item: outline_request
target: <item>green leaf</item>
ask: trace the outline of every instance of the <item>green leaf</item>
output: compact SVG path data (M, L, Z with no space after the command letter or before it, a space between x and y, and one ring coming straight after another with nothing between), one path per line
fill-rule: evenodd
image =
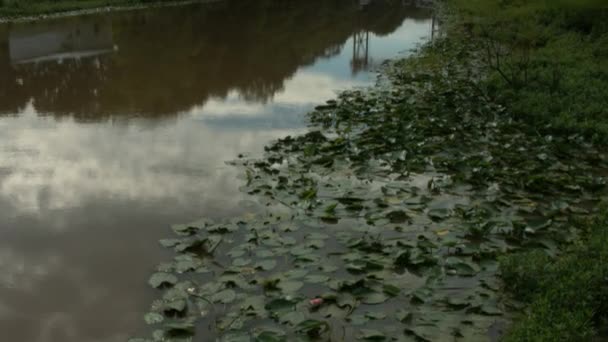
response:
M285 278L294 279L301 278L307 275L308 274L308 270L304 269L294 269L284 273Z
M370 293L365 295L362 299L362 303L370 305L374 305L381 304L387 301L390 298L386 294L377 292L372 292Z
M334 214L335 212L335 208L337 207L338 203L334 203L327 206L324 211L327 214Z
M300 194L300 199L305 200L310 200L316 197L317 193L317 191L315 188L311 188L305 191Z
M251 342L251 337L249 333L243 332L230 332L223 336L220 341L223 342Z
M469 300L465 298L460 298L452 296L447 299L447 304L456 309L462 309L467 307L471 304Z
M403 309L398 309L395 315L395 316L399 322L404 323L410 323L413 317L413 315L412 313L408 311Z
M181 240L179 239L163 239L159 241L162 246L166 248L172 248L181 242Z
M279 289L285 293L294 293L298 291L299 289L303 287L304 283L300 281L280 281L277 286Z
M303 312L296 311L292 311L280 316L279 321L283 324L287 324L287 323L293 326L294 326L302 322L306 319L306 317Z
M160 323L164 320L164 316L158 313L154 312L151 312L144 315L144 319L146 323L151 325Z
M167 273L161 272L159 272L154 274L150 277L149 282L150 285L155 288L168 287L174 286L178 281L178 279L175 275Z
M442 209L433 209L429 210L428 215L432 220L437 221L442 221L449 217L451 212L447 209L440 208Z
M264 317L266 313L264 301L265 301L265 296L249 296L241 303L241 309L246 315L251 316L255 316Z
M348 310L340 308L339 306L334 304L329 304L331 305L324 305L320 311L321 315L326 318L330 318L330 317L338 319L342 319L346 317L348 314Z
M292 300L283 298L278 298L271 300L267 305L266 303L265 308L270 311L274 311L287 309L291 309L295 306L296 302Z
M167 312L177 313L181 313L185 312L187 308L187 304L186 300L182 299L177 299L179 300L174 300L164 303L164 311Z
M409 217L404 211L400 210L396 210L396 211L389 212L386 216L389 221L396 224L398 223L402 223L406 222L409 218Z
M365 317L366 317L373 320L381 320L387 317L387 315L381 312L367 312L365 313Z
M399 295L400 293L400 289L396 286L389 284L384 284L383 287L383 292L388 295L392 297L395 297Z
M219 302L223 304L228 304L232 302L236 299L236 292L231 289L226 289L215 294L211 297L211 301L214 302Z
M358 326L363 325L368 323L369 319L362 315L354 314L347 318L347 321L351 324L355 326Z
M255 268L258 269L265 271L269 271L275 268L277 264L277 261L273 259L269 259L265 260L262 260L257 263L256 262Z
M485 304L481 307L480 311L482 314L490 316L499 316L503 314L502 310L501 310L497 307L494 305L489 304Z
M425 303L429 301L433 298L433 293L430 289L426 288L420 288L418 289L412 293L412 300L411 298L412 303L417 304L421 304Z
M323 240L311 240L306 243L306 247L317 249L317 250L322 248L326 245L325 244Z
M273 331L264 331L259 334L255 337L255 342L286 342L287 340L285 334L279 332Z
M479 272L479 266L470 261L468 261L453 257L446 258L446 268L448 269L448 273L454 274L462 276L473 276Z
M318 336L329 329L329 325L325 322L316 320L310 320L310 319L299 323L296 327L296 331L299 332L308 334L310 336Z
M164 325L164 329L166 333L169 337L189 336L193 336L195 332L195 325L190 322L171 322L173 323L168 323Z
M308 275L307 277L306 275L305 281L308 283L326 283L330 279L328 276L324 275Z
M240 258L236 258L233 262L233 265L237 267L243 267L251 263L252 262L251 259Z
M387 339L386 338L385 334L379 331L375 330L365 329L361 329L361 333L358 338L365 340L366 341L384 341Z
M410 327L405 329L405 333L416 336L420 340L426 342L432 342L437 340L437 334L438 328L433 325L422 325Z
M195 257L188 255L180 255L175 258L175 265L174 265L176 273L184 273L192 271L199 269L203 266L203 261Z
M201 229L197 227L189 224L176 224L178 225L173 225L172 228L175 233L179 235L188 236L196 234L196 233Z
M313 232L306 235L306 239L309 240L325 240L330 238L330 236L326 234Z

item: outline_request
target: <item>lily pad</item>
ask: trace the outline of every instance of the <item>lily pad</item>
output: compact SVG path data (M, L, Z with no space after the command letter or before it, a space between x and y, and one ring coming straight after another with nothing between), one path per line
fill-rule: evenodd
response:
M362 299L362 303L370 305L374 305L381 304L387 301L390 297L383 293L377 292L372 292L370 293L365 295Z
M304 321L306 318L305 314L301 312L297 311L293 311L287 313L279 317L280 322L284 324L289 324L294 326Z
M386 216L389 220L392 223L397 223L395 224L407 222L406 221L410 218L409 217L404 211L400 210L396 210L396 211L389 212Z
M432 220L437 221L442 221L449 217L451 212L447 209L440 208L442 209L433 209L429 210L428 215Z
M296 292L303 287L304 283L300 281L280 281L277 286L279 289L285 293L294 293Z
M218 302L224 304L228 304L232 302L236 299L236 293L234 290L230 289L226 289L215 294L210 299L214 302Z
M297 332L304 333L311 337L315 337L319 336L325 332L329 330L329 326L327 322L317 320L313 320L309 319L301 322L295 327Z
M164 316L158 313L152 312L148 313L144 316L144 319L146 323L151 325L153 324L157 324L163 322L164 318Z
M373 320L381 320L386 318L387 317L385 313L379 312L367 312L366 314L365 312L365 317L366 317Z
M167 336L172 337L176 337L193 336L195 332L195 326L191 322L183 321L181 322L174 322L165 324L164 329Z
M285 342L288 340L287 339L284 333L282 333L274 331L264 331L260 333L255 337L255 342Z
M362 329L358 339L361 339L367 341L384 341L387 339L385 334L377 330L363 329Z
M178 279L175 275L167 273L161 272L159 272L152 275L149 280L149 283L152 287L157 288L166 287L170 287L178 283Z
M255 268L265 271L269 271L275 268L277 264L277 261L273 259L266 259L268 260L263 260L256 263Z

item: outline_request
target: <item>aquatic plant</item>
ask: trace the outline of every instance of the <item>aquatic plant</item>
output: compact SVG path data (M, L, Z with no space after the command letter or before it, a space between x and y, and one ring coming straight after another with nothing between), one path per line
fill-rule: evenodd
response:
M501 297L497 257L532 247L552 256L558 252L558 244L576 239L577 232L570 220L590 213L604 195L607 155L582 137L542 135L481 92L471 66L458 62L468 53L465 46L452 46L449 41L439 41L422 49L417 57L388 65L385 71L386 81L371 89L347 91L310 114L311 130L304 135L281 139L268 146L262 159L239 159L232 163L247 175L243 189L269 208L264 212L223 222L202 221L172 227L179 238L160 241L164 247L175 249L175 260L160 266L150 283L165 290L161 300L155 302L146 319L159 327L152 340L186 340L195 333L221 341L370 340L433 340L458 337L467 340L487 340L489 330L507 323L509 309L518 305ZM429 64L434 53L444 53L441 63Z

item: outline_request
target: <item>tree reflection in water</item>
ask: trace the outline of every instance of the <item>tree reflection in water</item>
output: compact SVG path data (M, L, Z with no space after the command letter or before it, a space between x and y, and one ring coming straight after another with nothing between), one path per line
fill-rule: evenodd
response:
M396 1L384 0L374 1L362 7L352 0L327 1L284 1L264 0L252 2L235 0L203 5L111 14L102 16L65 18L39 24L17 24L0 27L0 113L14 113L24 108L30 99L38 112L59 116L70 115L80 120L99 120L131 113L148 117L170 116L206 102L211 98L224 98L233 90L249 102L263 103L271 100L298 68L311 64L320 58L327 58L339 54L349 37L370 33L384 35L393 31L407 18L428 19L429 11L413 9ZM353 56L353 72L365 70L368 64L360 62L360 56Z

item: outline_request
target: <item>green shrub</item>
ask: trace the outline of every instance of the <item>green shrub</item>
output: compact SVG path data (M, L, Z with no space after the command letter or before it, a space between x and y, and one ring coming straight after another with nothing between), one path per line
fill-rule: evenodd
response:
M595 0L450 0L451 8L457 12L461 25L466 28L463 39L472 40L476 43L480 65L489 73L484 86L491 95L502 100L518 117L529 122L550 133L580 133L608 142L608 65L607 61L608 47L608 2Z
M520 254L507 256L500 259L502 277L506 288L514 293L517 293L520 298L524 299L530 299L537 291L541 284L541 280L545 278L552 259L544 252L537 250Z
M588 341L595 335L608 318L608 211L604 211L601 217L588 223L582 228L586 232L584 238L554 261L541 252L532 252L512 255L501 259L500 263L502 275L506 288L513 293L515 297L529 303L525 313L517 320L505 339L507 341Z

